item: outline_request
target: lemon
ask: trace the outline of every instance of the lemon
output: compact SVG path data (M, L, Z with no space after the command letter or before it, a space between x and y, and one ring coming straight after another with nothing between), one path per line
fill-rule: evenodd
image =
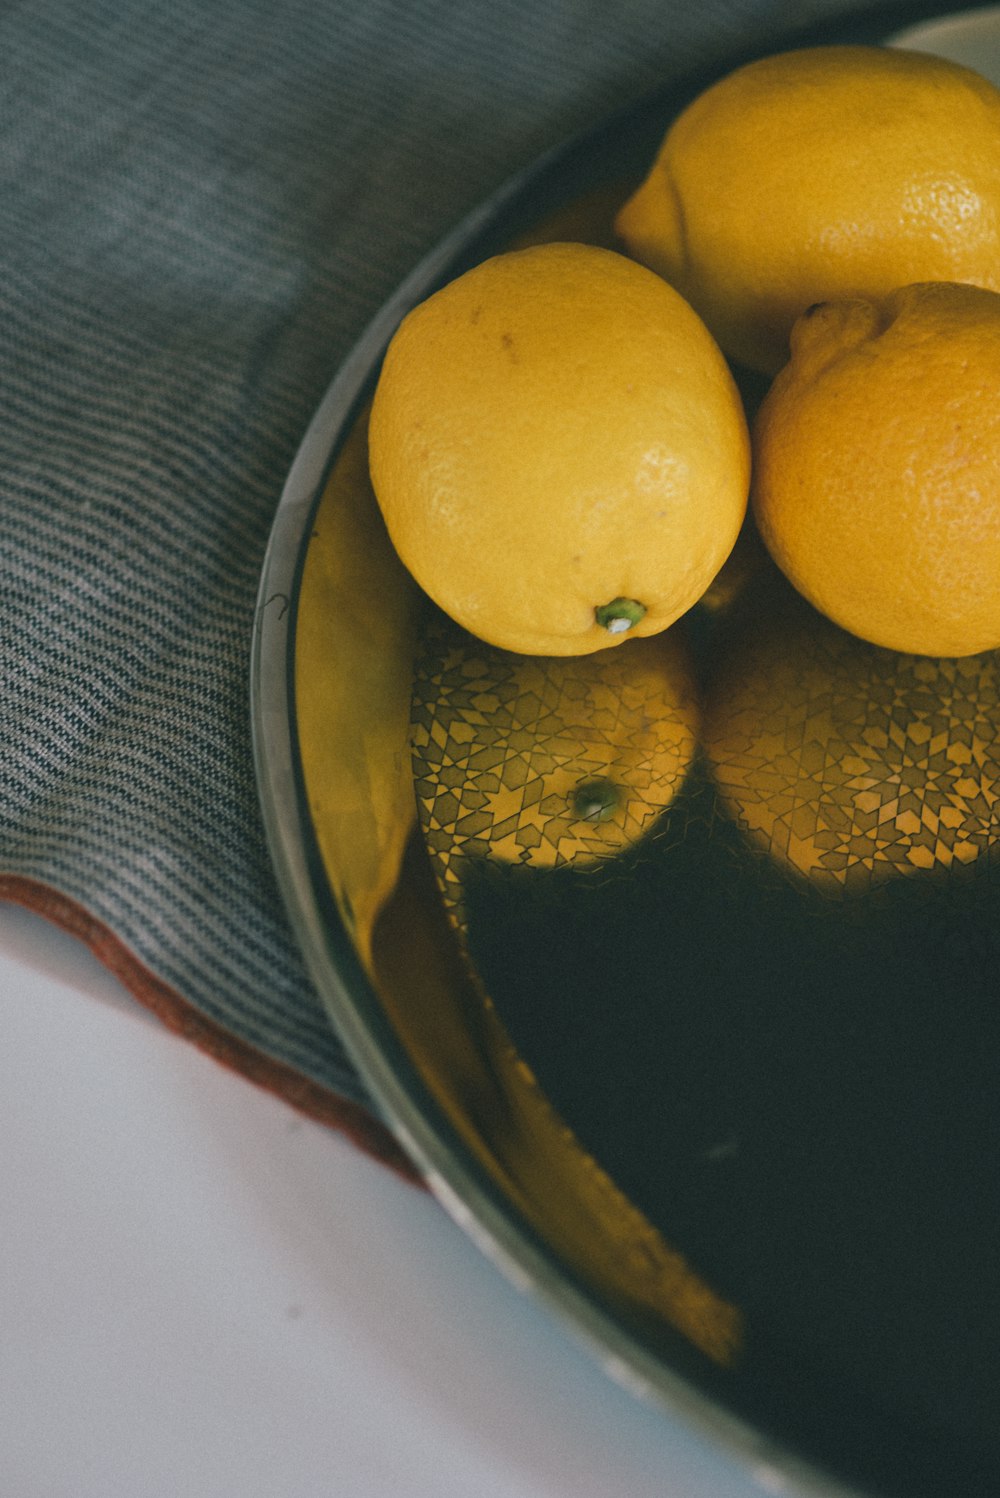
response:
M580 655L663 630L694 604L724 563L741 528L749 484L749 437L740 397L724 358L698 316L659 276L614 251L577 243L554 243L499 254L460 276L407 314L388 348L372 405L369 457L372 480L390 537L406 567L439 607L474 635L500 648L533 655Z
M1000 293L955 283L924 283L902 289L877 301L856 299L819 305L800 319L792 333L792 358L774 382L754 421L753 511L767 549L796 588L834 622L875 645L913 654L960 657L1000 647Z
M772 373L785 361L792 322L813 302L847 296L884 294L899 286L925 280L957 280L1000 290L1000 91L973 71L930 54L867 46L827 46L781 53L743 66L704 91L670 126L649 176L620 212L616 227L630 253L665 276L696 308L729 356L753 368Z

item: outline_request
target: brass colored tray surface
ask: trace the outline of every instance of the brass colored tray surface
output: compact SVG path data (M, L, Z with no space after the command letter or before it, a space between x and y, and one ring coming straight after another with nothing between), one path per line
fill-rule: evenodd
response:
M367 479L366 410L385 344L406 308L466 266L526 237L609 240L612 210L644 169L669 119L707 78L645 104L548 158L482 208L422 265L383 312L327 395L287 484L265 571L254 672L255 735L265 814L286 898L318 987L373 1096L440 1198L504 1269L570 1321L610 1370L646 1396L666 1401L746 1460L781 1469L792 1493L973 1497L1000 1492L1000 1064L998 825L1000 786L1000 654L942 661L878 651L832 627L789 590L748 529L724 574L699 606L656 643L635 641L586 661L533 661L490 650L440 618L393 556ZM878 40L914 16L898 9L821 40ZM619 800L581 820L573 787L599 798L612 782Z

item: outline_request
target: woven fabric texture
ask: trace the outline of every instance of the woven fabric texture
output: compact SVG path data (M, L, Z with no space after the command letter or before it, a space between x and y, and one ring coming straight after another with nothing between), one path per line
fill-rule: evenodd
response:
M363 1105L365 1096L298 958L268 863L254 786L246 683L257 577L284 478L313 411L349 347L410 266L468 209L538 152L671 77L845 8L821 1L709 0L694 8L672 0L462 0L176 0L167 8L125 0L12 1L0 12L0 693L0 875L34 882L83 908L144 969L221 1032L335 1094Z

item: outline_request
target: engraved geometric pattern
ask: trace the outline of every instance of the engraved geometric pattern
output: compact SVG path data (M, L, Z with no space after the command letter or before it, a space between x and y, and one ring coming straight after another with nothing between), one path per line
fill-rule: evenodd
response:
M706 745L723 804L746 833L779 861L831 894L860 894L899 875L939 871L974 862L996 842L1000 770L1000 655L994 653L958 659L898 655L858 641L803 607L777 616L747 633L728 657L712 690L706 714Z
M679 637L639 638L589 656L550 658L521 656L494 649L435 616L425 636L415 669L411 716L412 759L420 825L450 906L461 905L460 865L464 857L477 856L550 869L576 860L591 864L637 841L670 804L693 757L697 714L688 658Z

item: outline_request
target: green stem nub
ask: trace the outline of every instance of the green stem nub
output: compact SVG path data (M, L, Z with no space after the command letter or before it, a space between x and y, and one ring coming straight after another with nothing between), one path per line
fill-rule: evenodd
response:
M644 605L632 599L620 597L595 609L596 622L611 634L622 634L633 628L644 616L646 609Z
M579 783L572 795L573 814L580 820L596 823L608 821L612 818L620 803L620 793L618 788L612 781L605 779L593 779Z

